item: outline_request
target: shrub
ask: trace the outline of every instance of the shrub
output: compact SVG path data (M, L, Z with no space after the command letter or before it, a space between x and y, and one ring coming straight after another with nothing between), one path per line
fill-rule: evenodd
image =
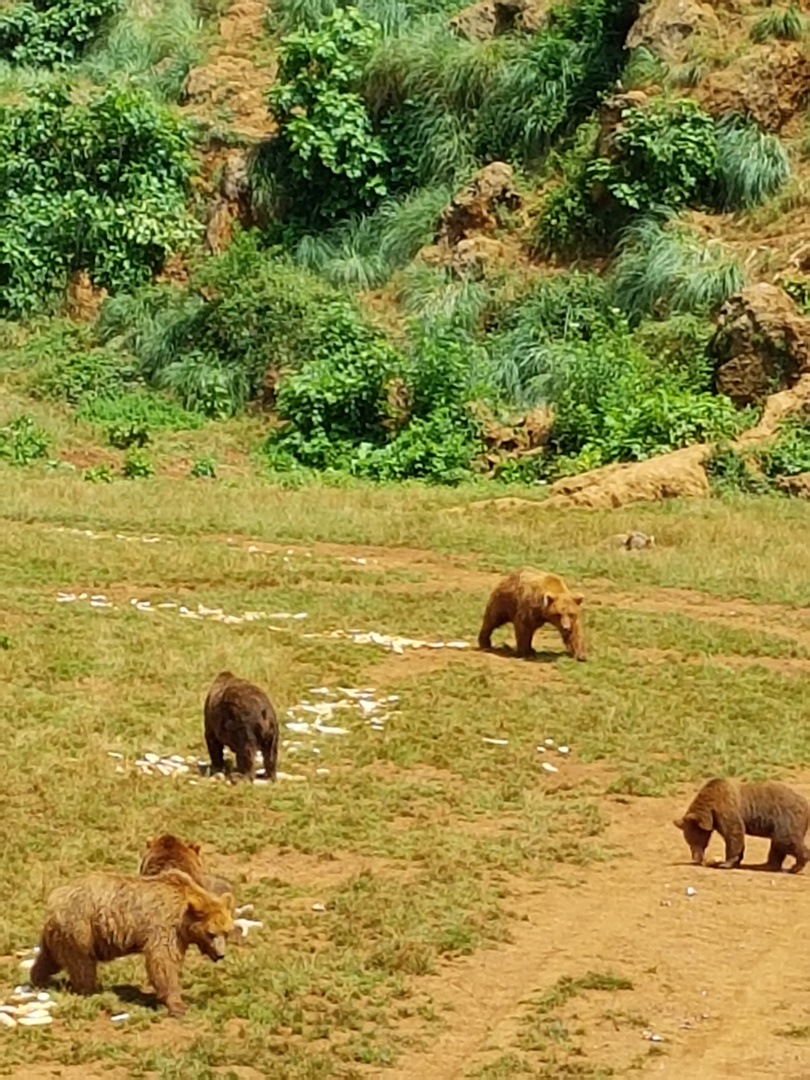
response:
M791 476L810 471L810 424L796 419L783 423L775 440L758 455L760 464L765 475L773 479L780 476Z
M387 156L381 140L375 135L359 89L363 65L380 36L380 26L364 18L355 8L338 8L324 18L316 29L292 32L281 40L278 79L267 94L271 112L278 126L278 133L255 159L251 171L265 173L264 181L277 208L303 221L331 222L351 211L373 206L386 194L385 169Z
M5 460L14 465L26 465L35 460L46 456L50 441L48 434L34 422L30 416L19 415L0 428L0 459Z
M34 91L24 105L0 105L0 189L5 193L0 208L0 313L18 317L40 307L63 288L71 271L86 270L96 284L114 291L141 283L162 265L167 255L190 241L198 231L184 204L192 166L186 130L142 90L112 88L93 94L85 104L72 101L66 84Z
M205 456L194 461L190 469L190 476L197 478L205 478L216 479L216 463L213 458Z
M103 425L110 431L128 432L163 430L186 430L200 427L204 420L200 414L187 411L166 396L147 389L137 389L121 393L116 397L102 395L86 398L77 409L77 417L82 420Z
M110 425L108 429L108 440L111 446L120 449L128 449L132 447L142 448L151 440L148 430L144 424L130 421L120 421Z
M0 10L0 58L20 64L35 65L51 65L75 60L99 32L104 23L120 6L120 0L17 0Z
M63 355L56 354L45 366L35 373L30 385L31 392L35 396L67 403L75 406L100 398L113 399L138 382L137 369L132 359L104 349L86 349Z
M764 494L773 489L767 477L746 457L738 453L728 443L721 443L712 450L705 463L705 467L712 492L717 495L736 493Z
M151 477L154 473L154 466L149 456L141 450L137 449L130 451L125 457L122 470L125 477L131 479Z
M716 308L744 286L744 277L737 261L729 258L719 244L705 244L698 238L673 223L650 217L640 219L625 230L620 243L619 254L609 273L609 282L616 302L634 321L649 313L660 316L681 312L707 312Z
M82 475L84 480L91 483L111 483L114 478L112 470L106 462L101 464L89 467L84 470Z
M560 465L576 470L580 465L592 467L614 461L638 460L696 442L730 437L739 429L740 419L729 399L685 388L675 371L661 369L647 357L629 335L620 334L586 344L570 343L566 362L558 364L549 377L549 396L555 416L552 438L553 450L564 458Z

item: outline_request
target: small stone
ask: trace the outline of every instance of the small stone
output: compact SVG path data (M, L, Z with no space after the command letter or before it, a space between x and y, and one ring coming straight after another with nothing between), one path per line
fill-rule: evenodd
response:
M690 897L696 895L696 889L690 886L686 888L686 895Z
M555 745L555 740L551 738L547 738L544 740L545 746L553 748Z
M552 773L556 773L559 771L555 766L548 762L542 762L542 768L546 771Z
M557 749L560 754L566 755L570 752L570 748L566 745L560 745Z
M317 902L312 905L312 910L316 912L326 912L326 907L323 903Z
M155 764L159 762L160 758L158 754L150 752L144 754L142 760L150 764Z

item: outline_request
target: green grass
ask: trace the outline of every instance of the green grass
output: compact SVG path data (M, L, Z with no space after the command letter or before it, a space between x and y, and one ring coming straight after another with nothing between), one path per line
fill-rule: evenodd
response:
M91 868L134 870L147 837L166 828L207 843L211 866L232 878L241 902L252 902L263 924L218 967L190 955L183 976L190 1014L177 1029L125 988L141 985L143 968L136 958L103 968L103 995L82 1002L61 991L55 1026L8 1042L7 1069L33 1061L80 1065L103 1062L135 1075L207 1077L242 1066L291 1077L353 1076L394 1063L417 1040L426 1045L451 1018L433 999L446 962L509 940L516 882L542 889L563 864L585 867L614 856L603 834L611 812L604 793L660 795L716 772L773 777L810 764L810 741L795 718L803 709L805 674L779 665L803 661L810 639L802 558L810 509L797 502L740 499L599 513L504 510L450 512L481 497L480 490L308 485L287 491L252 476L198 483L183 475L91 486L72 473L0 465L4 652L0 707L6 795L0 901L6 915L0 935L0 969L7 987L20 980L11 953L35 942L48 889ZM137 775L131 762L145 750L204 756L200 705L211 676L227 665L267 687L282 713L318 686L365 686L401 697L383 732L346 713L347 735L309 739L284 733L302 746L282 749L281 769L307 779L251 788ZM538 562L563 573L586 591L591 658L586 665L570 662L552 631L537 637L542 659L532 664L470 651L393 655L371 645L308 635L355 627L441 640L473 639L493 575L513 565ZM544 1067L546 1076L608 1076L611 1065L579 1055L581 1021L570 1018L575 1001L622 992L623 980L602 974L570 977L539 990L514 1047L476 1073L490 1079ZM134 610L130 598L220 606L226 611L307 611L301 622L226 624ZM553 790L541 761L564 759L535 749L547 737L569 744L581 770L575 782ZM604 536L631 525L656 534L658 547L637 557L603 547ZM55 602L58 590L105 592L114 608ZM771 607L740 606L742 624L718 599L743 596ZM702 606L669 589L688 586L719 598ZM125 1034L113 1028L106 1014L124 1008L132 1014Z

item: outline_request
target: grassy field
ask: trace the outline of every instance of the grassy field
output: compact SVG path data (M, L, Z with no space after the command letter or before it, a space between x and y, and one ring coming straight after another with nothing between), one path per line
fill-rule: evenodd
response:
M190 953L183 974L188 1016L168 1021L140 991L144 971L139 958L102 967L103 995L83 1001L60 991L53 1027L3 1034L0 1073L17 1076L99 1076L320 1078L379 1075L409 1054L423 1052L454 1022L436 990L454 958L500 949L522 932L518 901L527 889L544 891L571 865L580 876L622 854L607 832L613 797L669 797L713 773L785 776L810 764L810 736L796 718L806 712L810 646L805 555L810 509L798 502L766 500L644 507L609 513L475 506L482 490L308 486L289 490L249 477L214 482L168 477L95 486L72 472L0 467L3 532L0 709L3 797L0 948L4 994L21 981L15 951L35 944L48 890L91 868L134 872L146 839L164 829L202 841L211 871L224 873L263 923L217 967ZM226 666L266 687L282 715L321 688L374 688L375 696L397 695L388 720L376 729L355 709L334 714L343 735L298 735L285 729L279 769L297 778L251 787L138 774L133 762L144 752L205 756L201 704L211 678ZM438 641L475 640L484 604L497 575L523 563L559 571L586 593L589 663L571 662L553 632L543 633L536 663L460 649L387 650L321 634L356 629ZM459 1075L608 1076L598 1051L569 1053L554 1012L579 994L623 999L623 970L590 971L584 964L559 982L537 969L535 993L507 1054ZM268 618L232 623L185 616L161 603L243 612L306 613L300 620ZM656 534L656 548L631 554L604 545L606 536L631 526ZM105 595L109 608L56 600L59 593ZM569 755L536 749L546 738L571 747ZM687 855L673 829L666 861ZM131 1016L120 1028L109 1017L124 1008Z

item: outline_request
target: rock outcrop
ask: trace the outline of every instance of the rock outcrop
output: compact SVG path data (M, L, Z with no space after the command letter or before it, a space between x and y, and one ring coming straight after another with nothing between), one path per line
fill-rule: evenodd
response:
M668 63L678 63L686 60L694 40L700 37L718 38L721 33L720 21L712 7L696 0L652 0L642 6L638 18L629 31L626 40L626 49L632 49L643 46Z
M533 34L544 25L551 5L550 0L480 0L455 14L450 20L450 26L462 36L472 41L484 41L508 32L519 30Z
M798 44L782 42L756 45L726 68L708 74L695 89L694 96L710 114L718 117L731 112L752 116L765 130L778 131L798 113L802 111L810 95L810 59Z
M716 333L711 346L716 362L716 388L739 405L759 403L774 391L792 386L804 372L810 371L810 318L801 314L791 297L778 286L761 283L746 288L726 301L718 315Z

